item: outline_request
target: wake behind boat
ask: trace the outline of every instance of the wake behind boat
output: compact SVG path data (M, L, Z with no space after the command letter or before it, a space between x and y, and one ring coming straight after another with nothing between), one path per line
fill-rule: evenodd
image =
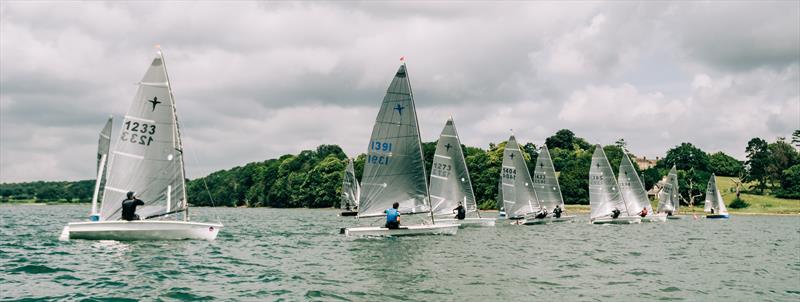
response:
M410 235L455 234L460 226L456 224L436 223L431 209L424 162L415 107L406 65L402 64L396 73L386 93L375 121L368 149L362 180L362 191L360 197L358 212L358 218L381 217L387 216L385 211L395 202L399 203L398 212L403 215L402 223L405 223L411 214L430 214L430 220L417 225L402 225L396 230L381 226L369 226L345 228L340 231L347 236L399 236Z
M463 227L468 226L495 226L495 218L481 217L475 198L471 183L469 172L467 168L457 131L451 116L447 121L440 135L432 163L430 178L430 193L434 214L438 223L451 223L458 224ZM459 220L457 211L462 211L463 216ZM475 217L466 217L474 213Z
M593 155L589 175L589 193L591 210L590 215L590 220L592 224L626 224L641 223L641 217L632 214L626 201L620 193L618 184L612 169L603 149L601 145L597 145Z
M167 240L190 239L215 240L222 224L190 222L185 187L183 152L175 106L163 57L160 49L139 85L137 93L124 119L121 134L109 156L108 178L103 189L101 209L98 214L93 210L91 222L71 222L62 230L61 239L129 240ZM122 208L121 203L127 192L136 192L145 203L136 212L143 220L121 221ZM96 192L99 191L103 169L99 164ZM176 219L179 214L183 216L181 221Z

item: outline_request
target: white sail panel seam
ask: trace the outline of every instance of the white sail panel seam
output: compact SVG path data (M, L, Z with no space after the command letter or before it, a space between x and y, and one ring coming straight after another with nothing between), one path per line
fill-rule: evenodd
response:
M167 88L168 87L168 83L166 82L139 82L138 84L142 86L157 87L163 88Z
M115 154L124 156L138 159L143 160L144 158L144 156L137 155L124 152L118 151L114 151L113 153Z
M434 155L434 157L437 157L447 159L452 159L451 157L442 155Z
M129 190L125 190L117 188L116 188L106 185L104 188L104 190L109 190L122 193L127 193L128 191Z
M126 115L125 118L125 119L138 120L138 121L147 122L151 124L156 124L156 121L154 120L146 119L133 116Z

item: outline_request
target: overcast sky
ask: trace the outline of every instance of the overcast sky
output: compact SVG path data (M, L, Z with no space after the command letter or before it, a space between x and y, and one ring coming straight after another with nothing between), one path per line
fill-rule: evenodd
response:
M109 115L116 117L115 133L153 56L155 43L164 49L182 126L188 177L194 178L214 171L316 147L321 144L339 144L350 157L365 151L379 104L402 56L406 56L424 141L435 141L448 116L453 115L463 144L481 147L505 140L512 128L520 141L541 144L558 129L567 128L594 143L610 144L624 137L633 153L650 157L663 156L667 149L688 141L709 152L723 151L743 160L746 141L757 136L772 141L800 128L800 1L764 2L567 2L342 2L143 2L0 2L0 182L94 179L97 135Z

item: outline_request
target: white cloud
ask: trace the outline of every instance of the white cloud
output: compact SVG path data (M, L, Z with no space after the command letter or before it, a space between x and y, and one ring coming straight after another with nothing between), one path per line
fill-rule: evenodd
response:
M519 139L540 144L557 129L568 128L594 142L609 143L624 136L634 152L654 157L685 140L712 151L721 150L741 158L746 140L757 135L770 140L800 128L800 4L793 2L767 3L724 3L533 2L465 3L381 2L335 3L313 2L235 2L222 5L212 2L0 2L0 181L93 178L96 135L109 113L122 116L152 55L152 44L163 45L184 131L189 178L200 176L215 170L313 148L320 144L340 144L351 157L363 151L379 104L401 56L407 56L424 141L435 140L448 115L453 115L465 144L483 147L506 139L512 127Z

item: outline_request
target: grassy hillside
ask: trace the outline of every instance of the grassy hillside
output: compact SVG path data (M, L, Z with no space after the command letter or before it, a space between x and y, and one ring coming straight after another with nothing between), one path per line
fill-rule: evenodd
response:
M743 209L734 209L728 208L729 212L734 213L769 213L796 214L800 213L800 200L794 199L783 199L767 195L758 195L743 193L739 196L751 206ZM717 184L727 206L735 199L735 185L733 177L717 177ZM749 187L748 183L743 187Z

